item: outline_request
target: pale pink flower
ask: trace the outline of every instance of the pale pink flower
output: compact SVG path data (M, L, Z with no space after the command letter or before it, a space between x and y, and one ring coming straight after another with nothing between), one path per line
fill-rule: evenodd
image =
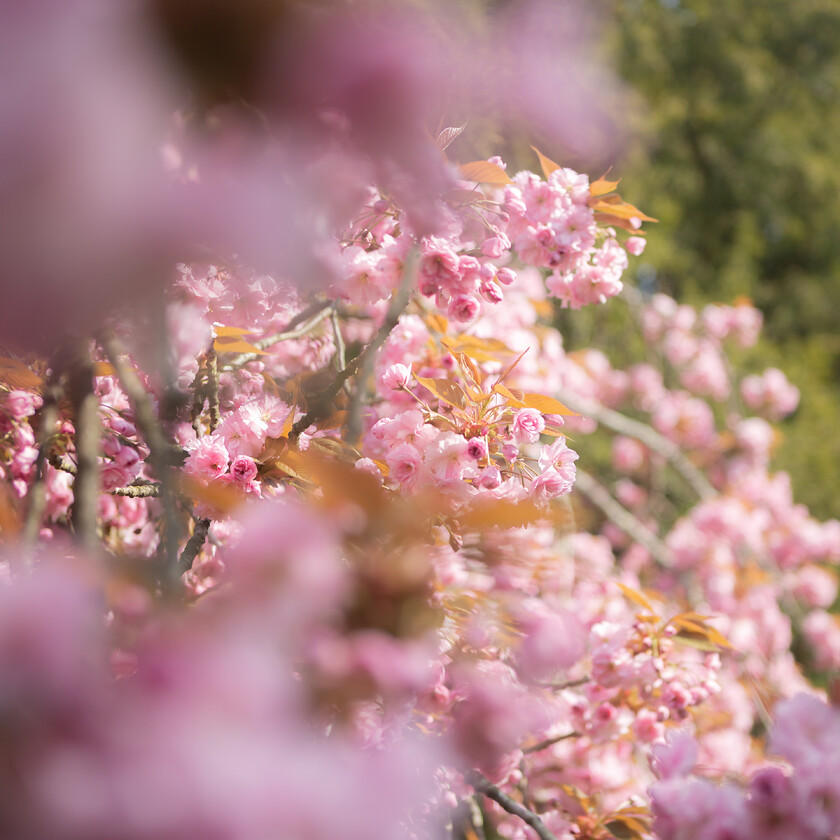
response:
M647 242L645 238L637 236L630 236L625 243L625 247L628 253L634 256L640 255L645 249Z
M539 440L539 437L545 427L545 422L541 413L536 409L526 407L519 410L514 417L511 428L513 436L519 444L530 443L534 443Z
M474 463L468 453L469 443L463 436L453 432L443 432L430 444L425 453L425 462L433 475L437 480L447 482L462 479L465 471L473 468Z
M411 381L412 373L411 366L405 364L397 363L389 366L382 375L380 381L385 388L392 390L398 390L408 388Z
M233 456L244 455L255 456L259 454L266 439L268 430L268 425L264 419L259 407L253 403L245 403L227 415L215 430L215 434L223 438L228 452Z
M41 397L34 393L27 391L17 389L9 391L6 395L3 402L3 406L11 417L15 420L21 420L34 414L37 409L42 405L43 401Z
M531 495L537 502L545 503L561 495L569 493L573 489L575 469L572 465L571 470L572 474L570 479L568 472L563 473L550 466L531 483Z
M405 489L410 489L416 486L420 477L422 466L422 455L416 447L408 443L403 443L386 452L385 459L389 469L389 478L398 482Z
M665 738L665 742L654 746L652 750L651 766L654 773L661 779L670 779L687 776L693 769L698 759L699 749L697 742L691 733L685 729L669 730Z

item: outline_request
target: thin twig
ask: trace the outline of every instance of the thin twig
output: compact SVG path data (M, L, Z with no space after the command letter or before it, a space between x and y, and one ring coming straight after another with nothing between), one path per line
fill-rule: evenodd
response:
M506 794L497 786L493 784L481 774L474 770L466 773L466 781L476 790L496 802L507 812L520 818L535 831L542 840L556 840L555 836L548 830L537 814L526 808Z
M304 430L321 417L329 414L333 401L348 380L362 368L366 373L372 367L376 354L398 322L400 316L408 304L411 288L414 278L414 267L416 257L413 251L406 260L400 285L394 294L384 320L371 342L346 367L342 369L327 389L315 399L312 406L303 417L296 422L289 433L289 441L296 441ZM358 437L360 396L358 387L354 392L348 412L346 440L352 444Z
M531 746L525 747L522 750L523 753L528 754L539 752L550 747L559 742L580 736L580 733L574 731L543 740Z
M330 313L330 317L336 350L335 358L337 371L343 370L346 366L346 349L336 309L334 307Z
M47 381L40 421L38 453L34 465L34 480L27 494L28 507L22 533L24 562L27 566L31 565L32 554L40 529L46 505L46 489L44 485L44 475L50 443L58 418L58 404L61 392L56 373L52 370Z
M666 458L691 487L701 500L708 500L718 495L715 489L702 473L685 455L677 445L648 425L578 396L565 393L560 398L569 408L593 419L616 432L635 438L643 443L652 451Z
M580 490L587 498L607 516L609 520L647 550L657 563L664 568L668 568L671 564L669 553L665 544L633 515L614 499L608 491L585 471L577 469L575 488Z
M49 453L48 458L48 463L57 470L62 471L74 476L78 473L75 464L65 459L56 453Z
M138 479L126 486L114 488L106 492L111 495L138 498L160 497L160 487L157 483L142 479ZM74 464L55 453L51 453L48 458L50 465L59 470L74 476L78 473Z
M546 683L541 682L536 683L542 687L550 688L554 690L563 690L583 685L590 681L591 677L588 676L581 677L560 682Z
M330 315L334 308L333 304L324 305L323 300L319 300L293 318L285 328L280 332L253 342L252 345L263 351L274 345L283 341L301 338L305 336ZM225 370L232 370L240 368L249 362L258 359L260 355L253 353L242 353L223 366Z

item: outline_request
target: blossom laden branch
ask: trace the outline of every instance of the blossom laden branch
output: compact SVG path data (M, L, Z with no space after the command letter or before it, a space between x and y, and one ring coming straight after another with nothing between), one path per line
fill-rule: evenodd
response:
M339 373L331 384L316 398L312 407L294 425L289 434L289 439L294 442L299 438L301 433L321 417L328 414L333 401L348 380L360 371L366 373L371 370L377 353L397 324L400 316L408 304L412 287L417 259L416 252L411 252L407 258L403 270L401 282L393 296L384 320L371 342ZM360 412L361 401L360 387L354 393L348 414L348 431L347 438L350 443L358 437L358 421L354 419Z
M120 383L133 407L138 429L149 447L149 461L159 482L159 494L163 502L163 559L172 583L177 575L177 549L181 527L176 514L175 491L170 475L172 447L168 444L160 424L153 410L151 401L136 372L125 360L120 342L112 331L104 331L99 339L106 355L116 371Z
M331 303L325 305L322 299L318 299L291 320L284 330L253 342L253 346L263 351L281 342L305 337L335 311L335 305ZM256 353L242 353L226 364L223 370L234 370L240 368L246 364L259 358Z

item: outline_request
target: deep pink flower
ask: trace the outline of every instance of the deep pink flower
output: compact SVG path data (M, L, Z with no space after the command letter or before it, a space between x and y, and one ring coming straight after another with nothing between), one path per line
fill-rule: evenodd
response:
M238 456L232 460L230 467L230 474L237 483L241 484L245 484L255 479L258 473L258 468L254 459L248 456Z

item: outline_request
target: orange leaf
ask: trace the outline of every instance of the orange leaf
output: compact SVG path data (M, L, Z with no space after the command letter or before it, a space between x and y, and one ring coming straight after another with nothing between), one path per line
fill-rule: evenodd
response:
M617 813L605 823L605 827L612 835L620 840L640 840L649 834L650 829L648 823L637 816Z
M462 126L444 128L438 135L435 142L439 150L443 151L463 132L467 124L465 121Z
M514 502L499 500L477 502L457 517L464 529L483 529L495 526L504 529L527 526L536 522L551 519L550 514L530 501Z
M615 190L621 180L612 181L606 180L605 176L602 176L590 184L590 194L593 196L598 197L609 193Z
M93 369L94 376L116 376L117 374L116 370L111 363L103 361L96 361L93 365Z
M180 481L182 491L195 500L209 505L218 511L225 514L230 512L242 504L245 500L244 494L229 485L213 482L205 483L182 474Z
M493 391L506 399L508 404L518 408L523 408L527 406L516 394L501 383L497 383L493 387Z
M528 347L502 372L497 381L497 384L503 383L504 381L516 367L521 360L524 356L530 349L530 347Z
M599 212L625 220L636 218L642 221L658 222L658 220L645 214L633 205L623 201L617 196L599 200L591 205L594 212Z
M430 312L425 315L425 320L428 327L434 331L443 334L448 330L448 320L443 316L439 314Z
M526 406L537 410L544 414L548 414L568 416L577 416L577 413L571 410L555 399L544 395L533 393L523 393L522 400Z
M20 515L10 488L8 484L0 484L0 536L5 540L9 540L19 533L21 525Z
M244 335L250 335L254 331L243 328L215 325L212 327L216 338L223 338L240 337Z
M629 600L646 609L651 613L655 615L656 611L644 595L636 590L617 581L615 583Z
M419 377L415 379L426 388L437 398L441 401L455 407L463 409L466 405L468 401L467 396L462 387L457 383L447 379L438 379Z
M265 351L263 351L254 345L234 336L229 337L217 337L214 341L213 347L217 353L245 353L261 355L265 355Z
M492 185L501 186L514 183L507 174L504 169L497 165L488 161L475 161L460 166L460 172L463 178L478 183L484 183Z
M530 146L537 155L543 172L545 177L548 178L552 172L560 168L560 165L545 156L535 147Z
M43 386L43 379L21 361L7 357L0 357L0 383L4 384L13 389L19 389L37 391Z

